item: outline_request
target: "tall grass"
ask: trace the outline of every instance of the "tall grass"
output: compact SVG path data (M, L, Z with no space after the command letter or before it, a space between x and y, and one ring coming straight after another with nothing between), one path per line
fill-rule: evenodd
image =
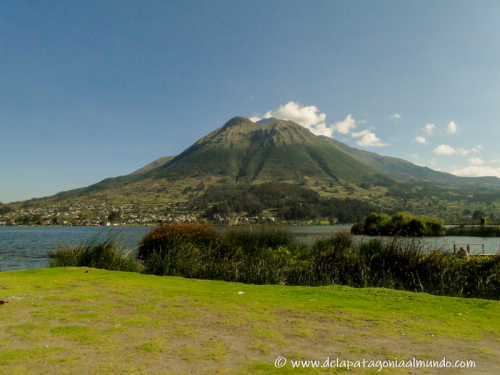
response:
M55 252L48 254L52 259L50 263L50 267L88 267L119 271L140 272L144 269L137 260L133 250L125 250L121 243L117 235L111 234L103 240L98 237L94 237L75 247L68 245L59 245Z
M429 251L421 240L403 237L354 241L349 232L343 232L324 237L309 245L298 244L291 234L277 226L244 227L232 228L224 232L218 232L211 227L200 224L169 224L158 227L143 237L139 245L138 260L132 253L126 254L120 251L115 241L88 244L74 249L62 249L58 253L52 266L85 266L118 270L141 271L145 273L258 284L302 285L313 286L337 284L358 287L380 287L451 296L500 299L500 256L459 258L449 253L438 250Z
M314 267L313 274L316 278L316 285L333 284L349 285L356 287L382 287L428 293L439 295L500 299L500 256L484 257L459 258L449 253L439 250L428 251L420 240L407 238L373 239L356 243L346 241L347 234L342 234L334 237L344 237L341 241L337 240L337 245L321 247L313 256L312 261Z
M145 272L158 275L169 275L259 284L287 284L286 270L290 262L290 258L304 247L295 242L292 235L280 227L272 226L248 226L231 228L223 233L210 231L215 229L208 226L200 225L191 225L193 232L189 235L185 232L189 226L180 224L166 224L147 234L141 241L139 245L139 252L143 257ZM181 234L171 234L178 229L182 227ZM210 240L198 240L198 233L202 235L202 239L209 238ZM182 236L182 240L171 240Z

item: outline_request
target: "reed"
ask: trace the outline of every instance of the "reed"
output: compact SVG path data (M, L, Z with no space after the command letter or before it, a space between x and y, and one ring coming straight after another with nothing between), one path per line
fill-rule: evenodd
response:
M83 266L116 270L134 271L157 275L166 275L247 283L314 286L335 284L356 287L380 287L449 296L500 299L500 256L459 258L441 249L428 249L420 238L398 237L354 240L349 232L342 232L323 237L308 246L296 243L291 234L277 226L242 227L220 232L204 224L191 223L160 226L144 236L139 245L139 253L124 253L115 239L107 239L101 243L95 240L75 248L61 247L55 254L52 266Z
M49 254L52 259L50 263L50 267L86 267L120 271L136 272L140 272L144 269L137 260L133 250L124 248L121 244L119 237L117 235L111 234L103 240L98 237L93 237L82 244L75 247L68 245L59 245L55 251Z

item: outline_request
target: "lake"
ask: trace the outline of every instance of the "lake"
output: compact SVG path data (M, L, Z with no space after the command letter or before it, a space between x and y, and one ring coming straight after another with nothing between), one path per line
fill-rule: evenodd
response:
M121 236L123 243L134 248L142 236L154 228L150 226L139 227L48 227L0 227L0 271L42 268L48 267L49 263L48 252L54 250L58 244L77 245L93 237L105 238L111 232ZM458 237L430 237L423 239L429 249L438 248L449 251L453 250L453 244L476 244L485 245L485 253L495 253L499 250L500 238ZM328 225L326 226L286 226L296 237L299 241L308 243L327 234L343 230L349 230L352 225ZM481 253L481 246L471 246L471 253ZM362 239L362 236L356 236L356 239Z

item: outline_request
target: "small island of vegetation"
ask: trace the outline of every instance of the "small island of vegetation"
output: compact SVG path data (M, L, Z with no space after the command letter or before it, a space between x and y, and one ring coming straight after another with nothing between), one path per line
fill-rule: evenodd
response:
M383 236L419 237L428 236L457 236L480 237L500 237L500 226L488 226L486 218L480 217L480 225L463 225L446 228L443 225L444 221L441 219L422 216L414 216L410 214L401 212L392 216L382 213L371 213L362 221L354 224L351 229L351 234L356 235Z
M444 234L443 220L424 216L417 217L406 213L398 213L392 216L382 213L372 213L361 222L354 224L351 230L351 234L378 236L378 235L389 236L408 236L412 237L431 236L439 236Z

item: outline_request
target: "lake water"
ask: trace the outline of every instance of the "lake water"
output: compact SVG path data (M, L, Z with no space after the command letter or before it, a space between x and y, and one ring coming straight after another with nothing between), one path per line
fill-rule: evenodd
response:
M135 247L142 236L154 227L144 227L0 227L0 271L42 268L48 267L49 263L48 252L54 250L58 244L77 245L96 236L104 238L111 232L120 235L124 244ZM500 246L500 238L458 237L442 237L434 238L430 237L423 239L429 249L437 248L449 251L453 250L453 244L471 244L471 253L480 253L482 249L481 245L484 245L486 253L498 253ZM350 229L351 225L329 225L327 226L286 226L296 237L300 242L311 242L315 239L330 233ZM358 240L363 238L357 235Z

